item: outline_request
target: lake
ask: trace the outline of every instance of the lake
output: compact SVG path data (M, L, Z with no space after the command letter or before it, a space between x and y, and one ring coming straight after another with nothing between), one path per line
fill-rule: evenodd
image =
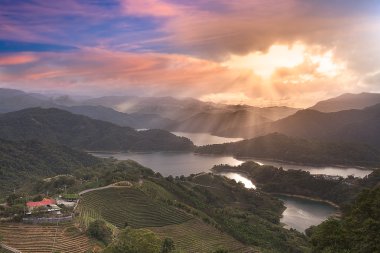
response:
M331 216L337 212L336 208L326 203L322 202L299 198L295 197L283 196L278 196L279 199L283 201L286 208L280 221L284 224L286 228L293 228L301 232L303 232L309 227L313 225L317 225L321 223Z
M185 137L190 139L195 145L199 146L215 144L220 144L232 142L235 142L243 140L243 138L231 138L215 136L207 133L194 133L176 132L171 132L175 135Z
M334 176L338 175L339 176L346 177L350 175L355 175L353 176L362 178L367 175L371 173L373 171L366 169L361 169L353 167L349 167L325 166L313 166L297 165L289 163L283 162L272 161L263 159L243 159L241 160L247 161L249 160L254 161L262 165L264 164L267 165L271 165L275 167L283 167L284 170L293 169L297 169L301 170L308 171L312 174L322 174Z
M168 176L170 175L177 176L194 174L202 172L209 172L214 165L224 164L228 164L232 166L236 166L242 164L244 161L235 158L231 156L198 155L190 152L160 152L138 153L128 152L112 153L92 152L93 155L104 158L113 157L119 160L126 160L130 159L135 161L162 174L164 176ZM312 174L338 175L346 178L349 175L354 175L358 177L364 177L372 172L369 170L362 170L354 168L332 167L317 167L294 165L283 163L278 163L264 160L252 159L262 165L264 164L271 165L278 167L282 166L285 170L290 169L298 169L308 171Z
M199 155L189 152L178 153L176 152L163 152L141 153L98 153L90 153L96 156L104 158L111 157L120 160L126 160L130 159L136 161L144 166L152 169L157 172L160 172L164 176L177 176L194 174L202 172L209 172L214 165L221 164L229 164L235 166L241 164L242 162L230 156L211 156Z

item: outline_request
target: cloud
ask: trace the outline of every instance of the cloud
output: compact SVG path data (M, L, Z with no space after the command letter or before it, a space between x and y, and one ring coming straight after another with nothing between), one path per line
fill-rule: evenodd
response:
M182 10L176 5L168 3L162 0L141 0L137 1L131 0L122 0L121 2L123 10L124 10L125 14L135 16L143 16L164 17L168 17L177 16L183 14Z
M0 55L0 85L34 89L69 89L76 92L104 94L132 93L138 95L159 95L192 96L213 100L239 101L244 100L252 104L270 104L273 99L280 104L300 106L310 104L319 99L345 92L355 92L364 90L378 90L377 76L380 66L380 52L379 1L329 0L310 1L298 0L195 0L191 1L173 0L124 0L90 1L73 0L59 1L29 0L0 5L0 41L11 41L16 50L5 50L0 42L0 46L7 55ZM54 45L66 45L76 50L55 48ZM43 48L51 50L37 50L39 45Z
M344 87L350 89L348 85L352 81L342 74L331 76L319 72L319 64L306 59L296 66L279 68L269 77L264 78L256 74L254 69L228 67L219 62L179 54L128 52L111 51L97 48L87 48L80 51L70 52L42 52L32 54L37 63L25 65L5 65L0 76L0 83L9 87L31 90L52 89L63 91L70 90L94 95L105 94L113 95L128 94L151 96L167 96L194 97L209 101L232 103L245 103L262 106L267 105L274 105L273 100L278 104L297 106L310 105L322 97L342 90L343 86L334 85L339 80L348 80ZM17 59L17 54L13 57Z
M22 54L18 55L0 55L0 66L9 65L16 65L29 63L37 61L38 58L34 55L28 54Z

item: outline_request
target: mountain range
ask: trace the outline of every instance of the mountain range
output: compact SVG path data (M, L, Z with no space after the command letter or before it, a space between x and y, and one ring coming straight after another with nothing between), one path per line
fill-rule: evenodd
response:
M230 127L234 129L238 127L256 125L286 117L297 111L299 109L287 107L270 107L262 108L245 105L228 105L205 102L190 98L186 98L178 99L170 97L143 97L121 96L112 96L88 99L86 98L72 98L66 95L48 95L33 93L27 93L22 91L7 89L0 89L0 112L5 113L33 107L50 108L57 108L68 111L95 119L106 121L122 126L127 126L138 129L152 129L156 128L174 131L201 132L216 133L220 132Z
M329 113L325 113L308 109L299 111L288 117L277 121L248 128L241 129L236 136L250 138L271 133L276 132L295 137L315 140L330 141L336 141L364 143L380 148L380 137L379 133L380 125L380 104L379 104L359 110L355 109ZM227 131L223 134L228 134L232 132Z
M313 165L345 165L368 166L380 167L380 150L364 144L341 142L314 141L291 137L277 133L273 133L267 135L237 142L221 144L208 145L196 148L196 152L202 154L232 155L236 157L245 157L280 160L285 161Z
M336 97L321 101L317 103L313 106L308 109L316 110L322 112L334 112L353 109L363 109L367 107L375 105L380 103L380 93L362 93L358 94L346 93Z
M189 139L182 137L178 137L164 130L154 130L138 131L129 127L122 127L108 122L92 119L88 117L71 113L63 110L52 108L48 109L38 108L31 108L0 115L0 138L14 141L37 140L44 142L57 143L78 149L93 150L122 151L181 151L193 149L193 144Z

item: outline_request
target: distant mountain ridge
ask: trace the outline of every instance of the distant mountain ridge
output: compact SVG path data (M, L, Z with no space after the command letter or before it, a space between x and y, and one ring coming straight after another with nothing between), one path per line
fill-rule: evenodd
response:
M308 109L316 110L323 112L334 112L353 109L363 109L374 105L380 103L380 93L362 93L358 94L346 93L336 97L318 102L318 103Z
M315 165L345 165L368 166L380 167L380 150L371 147L367 145L343 142L328 142L312 141L299 138L290 137L279 133L273 133L268 135L262 136L247 140L232 143L209 145L196 148L197 153L205 154L232 155L239 157L248 157L279 160L304 164Z
M280 120L252 127L240 129L240 131L228 136L251 138L276 132L295 137L313 140L340 142L350 142L367 144L380 149L380 137L379 133L380 125L380 104L378 104L361 110L355 109L336 112L326 113L308 109L299 111L290 116ZM220 134L225 135L231 134L231 132L227 131Z
M16 141L31 140L38 140L44 142L49 142L62 144L74 148L89 150L128 151L181 151L193 149L193 144L189 139L182 137L178 137L164 130L157 130L137 131L129 127L122 127L103 121L95 120L85 116L73 114L64 110L56 109L32 108L0 115L0 138Z
M247 127L283 118L292 114L298 110L297 108L281 107L269 107L263 108L246 105L228 105L205 102L191 98L155 97L113 96L108 96L88 99L84 98L80 99L74 99L69 96L61 95L46 95L35 93L27 93L22 91L6 89L0 89L0 113L10 112L34 107L51 108L57 108L69 111L73 113L87 116L91 118L105 121L122 126L127 126L138 129L163 129L173 131L205 132L216 134L230 128L231 132L235 132L242 127Z

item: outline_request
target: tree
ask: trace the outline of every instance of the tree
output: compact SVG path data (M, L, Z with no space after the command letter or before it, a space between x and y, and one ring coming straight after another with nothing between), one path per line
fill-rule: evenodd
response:
M111 229L107 226L105 222L101 220L98 220L91 222L88 228L87 232L89 235L90 236L96 239L105 243L106 245L110 243L112 239L112 233Z
M313 252L356 252L365 253L380 252L380 186L371 190L363 190L356 199L350 208L344 212L342 220L330 219L308 231L311 236L311 240Z
M104 253L143 253L141 252L148 253L155 253L160 252L161 247L162 243L158 236L151 231L147 229L138 229L126 228L120 233L118 238L104 250Z
M172 252L175 248L174 241L170 238L165 238L163 242L162 247L161 253L168 253Z

